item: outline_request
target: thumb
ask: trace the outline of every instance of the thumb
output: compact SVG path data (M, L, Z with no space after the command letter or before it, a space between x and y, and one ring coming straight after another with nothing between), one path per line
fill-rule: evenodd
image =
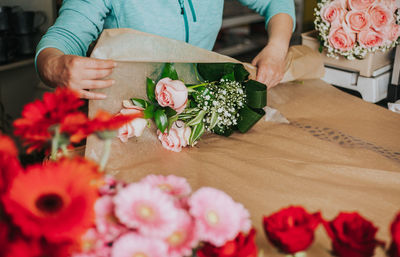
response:
M253 66L257 66L258 60L259 59L257 55L252 61L251 63Z

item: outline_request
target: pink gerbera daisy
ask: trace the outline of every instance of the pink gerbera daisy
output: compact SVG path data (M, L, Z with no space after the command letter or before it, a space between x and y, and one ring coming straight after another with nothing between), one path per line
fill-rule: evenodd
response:
M138 231L144 235L164 238L171 234L179 221L177 220L178 210L174 205L173 198L161 191L160 189L151 187L150 185L137 183L129 185L120 191L114 198L116 216L121 222L130 228L138 229Z
M109 257L111 252L111 248L109 247L108 243L104 241L100 234L99 234L95 228L91 228L82 236L80 244L81 248L81 252L79 253L75 253L71 256L74 257Z
M238 209L240 212L242 217L241 220L241 232L243 232L245 234L249 233L249 232L252 227L252 226L250 218L250 214L248 210L246 209L245 208L241 203L237 203Z
M168 257L174 257L191 256L192 250L198 243L194 228L194 220L187 212L183 210L179 210L178 218L179 222L177 227L172 234L167 237L165 241L168 245Z
M149 238L139 235L135 233L131 232L124 235L117 239L113 245L111 256L114 257L162 257L167 256L167 244L163 241L159 239Z
M118 219L114 216L114 205L112 196L104 196L97 200L94 207L96 215L95 221L97 230L104 240L108 242L111 242L119 236L127 231L126 227L119 223Z
M157 187L163 191L173 196L178 197L183 197L189 195L191 192L191 188L186 179L181 177L179 177L172 175L167 176L159 175L149 175L147 176L141 180L141 184L142 183L148 184L154 187Z
M126 185L125 183L117 180L111 175L105 175L103 184L101 185L99 189L99 193L102 195L114 195L121 189Z
M190 214L196 219L196 229L201 241L202 240L208 242L218 247L220 247L230 240L234 239L240 231L243 221L243 213L238 204L234 202L230 196L219 190L212 188L205 187L200 189L194 193L189 201L190 209Z

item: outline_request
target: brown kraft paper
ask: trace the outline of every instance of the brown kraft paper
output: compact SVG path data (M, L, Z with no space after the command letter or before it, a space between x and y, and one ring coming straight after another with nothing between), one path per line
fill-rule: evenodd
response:
M183 149L180 153L165 151L156 139L154 123L140 138L132 138L125 144L116 139L112 142L112 152L106 171L127 182L137 181L147 174L173 174L187 178L194 189L204 186L211 186L225 191L248 208L252 216L252 221L258 232L257 243L265 252L265 256L283 256L266 240L261 226L262 217L290 205L301 205L311 212L320 210L326 219L332 219L341 211L357 211L380 228L376 237L390 243L389 225L400 208L400 116L383 108L366 102L342 92L318 79L323 75L323 67L317 53L301 46L290 49L286 76L287 80L305 80L301 83L294 82L284 83L268 91L268 106L277 109L289 120L291 124L260 121L246 134L235 133L228 138L210 134L205 136L195 147ZM156 78L162 67L161 62L181 62L175 65L179 74L188 84L193 79L191 62L235 62L233 59L180 42L130 30L105 30L93 53L93 57L120 60L111 77L117 81L111 88L98 90L107 94L107 100L89 102L89 115L93 116L101 108L116 114L120 110L122 100L137 97L145 98L145 76ZM329 256L330 242L321 225L317 230L315 241L308 252L308 256ZM93 136L87 140L86 156L98 161L102 153L102 143ZM376 256L384 256L383 249L376 249Z

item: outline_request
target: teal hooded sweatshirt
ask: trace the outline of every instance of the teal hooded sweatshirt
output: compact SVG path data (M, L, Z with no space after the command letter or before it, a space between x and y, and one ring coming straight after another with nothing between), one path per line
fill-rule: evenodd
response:
M170 38L183 41L196 46L210 50L212 49L221 26L222 20L224 0L64 0L57 19L55 23L42 38L37 47L36 57L44 48L56 48L66 54L86 56L89 45L98 38L103 29L116 28L129 28ZM267 24L272 17L279 13L289 14L295 22L294 0L238 0L244 5L264 16Z

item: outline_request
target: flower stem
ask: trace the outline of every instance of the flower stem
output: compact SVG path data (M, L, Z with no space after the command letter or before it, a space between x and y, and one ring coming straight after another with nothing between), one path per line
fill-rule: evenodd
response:
M112 140L110 139L106 139L104 142L103 153L102 160L101 158L100 165L100 170L103 171L104 171L106 165L110 155L111 150L111 146Z
M67 146L64 144L63 143L60 147L62 151L64 156L68 156L69 152L68 154Z
M205 86L208 85L214 84L217 82L204 82L206 83L196 84L198 85L194 85L187 87L190 89L192 89Z
M54 129L55 133L53 138L52 139L51 150L51 154L50 159L54 161L57 159L57 154L59 146L60 135L60 131L59 127L55 127Z

